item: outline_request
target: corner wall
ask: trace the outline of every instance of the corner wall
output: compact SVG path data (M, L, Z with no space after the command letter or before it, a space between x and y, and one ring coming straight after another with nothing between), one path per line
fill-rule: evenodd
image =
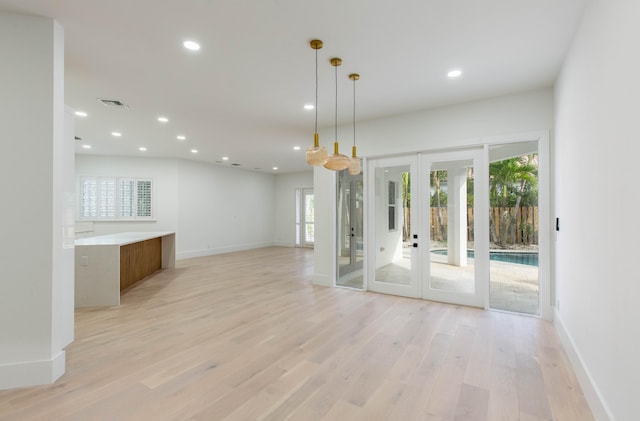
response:
M73 162L73 140L70 146L65 137L64 78L64 35L62 27L52 19L0 13L0 80L2 128L0 135L4 151L0 156L0 176L3 199L0 208L0 315L0 389L51 383L65 372L65 347L73 338L73 280L67 278L73 265L72 243L65 234L67 194L65 163Z
M638 242L640 231L637 214L638 194L637 182L640 151L638 119L638 98L640 94L640 56L638 52L640 2L624 0L593 0L588 6L556 85L555 180L555 216L560 217L560 230L556 236L556 323L596 418L626 420L637 419L640 409L638 394L640 379L640 334L637 305L640 294L640 278L638 274Z

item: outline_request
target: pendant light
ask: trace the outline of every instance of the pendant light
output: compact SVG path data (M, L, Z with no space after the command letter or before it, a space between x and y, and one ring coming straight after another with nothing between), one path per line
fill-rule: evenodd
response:
M352 155L348 169L348 173L351 175L356 175L360 174L361 170L361 161L359 157L357 157L356 144L356 101L355 82L360 78L359 74L354 73L349 75L349 79L353 81L353 138Z
M335 67L335 83L336 87L335 104L335 132L334 153L328 157L324 165L325 168L335 171L340 171L349 167L351 160L348 156L339 153L339 144L337 138L337 116L338 96L337 67L342 64L342 60L339 58L332 58L330 61L331 65Z
M309 165L316 166L322 165L326 162L328 154L327 149L319 145L319 138L317 126L318 116L317 106L318 98L318 50L323 47L322 40L311 40L310 44L311 48L315 50L315 106L315 118L314 141L314 145L306 150L306 160Z

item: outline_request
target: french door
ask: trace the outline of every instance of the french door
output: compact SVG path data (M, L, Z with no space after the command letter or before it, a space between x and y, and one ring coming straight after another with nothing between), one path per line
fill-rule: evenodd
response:
M488 282L488 201L487 197L488 181L485 149L413 155L369 160L368 180L369 206L368 239L368 262L367 269L368 289L372 291L486 308L486 286ZM469 247L474 257L468 257Z
M367 258L367 270L368 290L417 298L420 294L418 264L419 258L419 238L418 211L414 201L419 195L419 183L412 184L412 180L417 179L417 155L410 156L369 160L368 183L369 210L368 215L368 232L374 234L368 236Z

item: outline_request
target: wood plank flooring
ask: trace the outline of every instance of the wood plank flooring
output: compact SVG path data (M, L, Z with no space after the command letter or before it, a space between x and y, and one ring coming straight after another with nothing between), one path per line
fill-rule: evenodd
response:
M0 392L0 420L441 420L589 420L593 418L551 323L534 318L346 289L318 287L311 285L313 254L311 250L273 247L243 252L177 261L176 268L165 270L125 291L120 307L77 309L76 314L76 340L67 349L67 373L53 385Z

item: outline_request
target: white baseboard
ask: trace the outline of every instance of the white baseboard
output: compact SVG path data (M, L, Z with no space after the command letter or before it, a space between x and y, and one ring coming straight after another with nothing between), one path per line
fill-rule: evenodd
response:
M554 324L558 333L566 353L570 361L588 404L594 416L597 421L610 421L614 419L599 390L588 370L584 364L579 352L576 348L573 340L571 336L567 331L561 318L556 310L554 317Z
M185 259L190 258L207 256L228 253L248 250L266 247L271 247L275 245L272 241L268 243L245 244L229 246L189 251L176 254L176 259Z
M314 274L312 277L312 283L313 285L322 286L332 287L333 286L333 282L331 278L327 275L319 274Z
M65 373L66 352L63 350L50 360L32 361L0 365L0 390L4 390L18 388L50 384L54 382Z

